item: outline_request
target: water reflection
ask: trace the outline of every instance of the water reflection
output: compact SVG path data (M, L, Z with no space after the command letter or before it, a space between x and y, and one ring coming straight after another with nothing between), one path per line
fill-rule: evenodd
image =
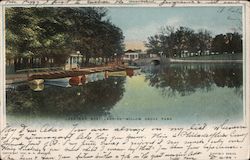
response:
M114 77L101 81L97 81L94 83L88 83L83 86L72 87L70 88L66 88L51 86L46 86L42 92L35 92L25 87L25 91L18 90L12 91L7 92L7 112L10 113L40 114L54 114L58 115L65 114L67 115L72 114L80 114L82 113L90 115L103 115L107 114L110 109L122 98L124 90L124 85L125 77ZM28 86L26 85L19 85L22 86Z
M242 64L171 64L173 65L146 67L142 70L146 73L146 81L149 81L150 86L152 86L161 89L162 95L173 96L179 94L182 96L189 95L193 93L198 89L202 89L202 90L207 92L211 90L213 85L215 85L219 87L223 87L236 88L236 90L242 86L243 77L242 68Z
M123 72L119 72L108 74L100 73L82 77L71 77L69 80L70 88L64 88L51 85L46 85L33 86L28 84L8 86L7 95L7 108L8 116L20 114L25 116L32 115L45 115L51 117L61 117L65 118L72 115L103 116L127 118L140 117L170 117L177 121L190 123L202 120L220 119L224 120L227 118L241 120L243 116L243 81L242 64L173 64L164 66L163 65L142 67L141 72L135 70L125 76Z

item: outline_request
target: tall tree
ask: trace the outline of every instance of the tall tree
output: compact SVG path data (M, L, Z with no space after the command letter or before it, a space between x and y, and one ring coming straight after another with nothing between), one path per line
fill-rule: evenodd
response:
M106 18L107 14L107 9L105 8L90 7L76 8L45 8L8 8L6 12L6 28L7 58L12 59L12 58L16 59L23 58L26 60L31 58L40 58L42 61L42 66L47 66L49 59L54 59L54 63L57 65L63 65L70 54L75 53L78 51L87 59L85 64L89 64L89 57L111 57L115 54L120 55L124 49L123 40L124 38L121 29L114 25Z
M199 30L197 32L187 27L180 27L176 29L170 26L165 27L161 28L160 32L152 36L148 37L148 41L144 45L148 48L147 52L150 53L160 54L170 58L173 57L180 57L193 55L191 53L199 56L204 55L207 51L212 52L217 52L222 53L226 52L231 53L242 53L242 37L239 33L235 32L235 33L220 34L213 37L210 31L206 30Z

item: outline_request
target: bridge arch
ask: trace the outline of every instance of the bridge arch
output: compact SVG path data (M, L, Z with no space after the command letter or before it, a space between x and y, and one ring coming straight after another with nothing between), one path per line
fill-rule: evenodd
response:
M152 59L150 63L155 65L159 65L160 64L160 60L158 59L153 59L153 61Z

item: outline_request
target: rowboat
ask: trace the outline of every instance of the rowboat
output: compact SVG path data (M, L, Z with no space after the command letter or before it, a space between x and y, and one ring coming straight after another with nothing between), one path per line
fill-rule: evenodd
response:
M98 72L97 75L97 79L100 80L104 80L105 78L105 72Z
M71 77L65 77L67 78L63 78L51 79L45 79L45 80L44 84L49 85L63 87L68 88L66 87L71 87L71 84L70 86L69 81Z
M134 66L127 66L126 69L134 69L135 70L140 69L140 67Z
M81 76L77 76L75 77L71 77L69 80L69 84L71 85L78 86L83 84L81 78L82 80Z
M44 90L44 84L43 83L39 84L38 85L33 83L29 83L29 86L31 90L36 91L40 91Z
M42 79L34 79L29 81L30 84L39 85L44 83L44 80Z
M84 84L86 83L86 75L83 75L81 78L81 83Z
M91 74L87 74L86 77L86 83L92 82L96 81L96 73L89 73Z
M114 71L112 72L108 72L108 76L111 77L125 77L127 75L126 71Z
M132 77L134 74L134 69L128 68L126 68L126 75L130 77Z

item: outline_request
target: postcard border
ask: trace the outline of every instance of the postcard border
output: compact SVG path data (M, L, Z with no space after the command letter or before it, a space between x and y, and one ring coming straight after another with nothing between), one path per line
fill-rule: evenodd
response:
M0 129L4 127L6 124L6 91L5 86L6 82L5 53L5 31L4 33L5 27L5 10L6 8L15 7L119 7L159 7L164 8L162 7L168 8L172 6L162 6L147 4L141 4L137 5L133 4L132 5L128 4L124 5L108 5L102 4L88 5L84 4L74 5L68 5L66 4L60 5L54 4L56 5L50 4L46 5L38 4L40 5L20 4L1 4L1 10L0 8L1 16L1 38L2 36L1 43L1 49L2 53L0 59L1 64L1 68L2 68L0 72L1 76L1 83L0 83L2 87L0 95L1 95L0 108L0 119L1 117L0 124ZM248 68L250 67L249 60L249 54L248 52L250 48L248 44L249 40L249 33L250 32L245 29L249 27L249 21L246 20L249 19L249 9L248 2L243 1L239 1L239 4L220 4L222 3L216 4L196 4L192 3L184 4L183 5L179 4L174 7L201 7L208 6L206 7L213 6L211 7L222 6L241 6L242 8L242 26L243 42L244 40L243 47L243 58L244 56L243 63L243 112L244 110L243 116L243 120L245 124L249 125L249 97L249 84L249 78L250 72Z

